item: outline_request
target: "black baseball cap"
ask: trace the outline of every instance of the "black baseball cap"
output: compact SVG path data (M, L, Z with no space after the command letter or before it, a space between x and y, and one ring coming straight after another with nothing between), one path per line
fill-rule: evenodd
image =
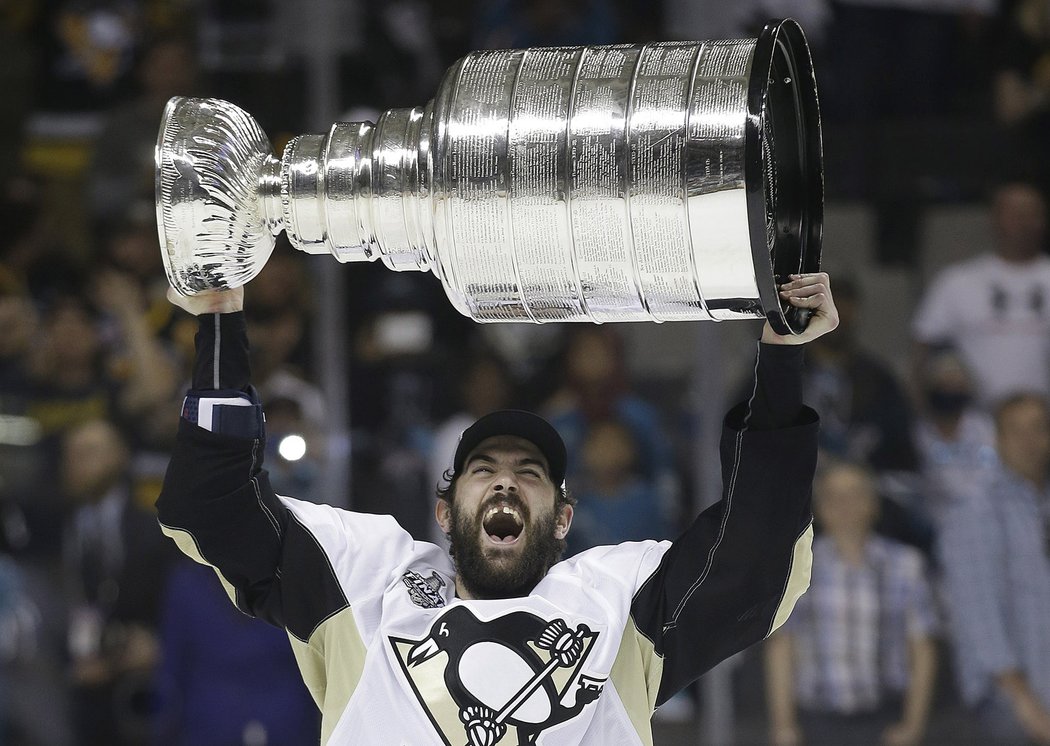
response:
M561 486L565 478L567 459L566 448L562 439L554 427L543 418L533 413L521 410L500 410L485 415L463 431L456 450L453 463L454 474L460 474L468 455L482 442L488 438L503 435L517 436L528 441L535 445L547 460L551 481L557 486Z

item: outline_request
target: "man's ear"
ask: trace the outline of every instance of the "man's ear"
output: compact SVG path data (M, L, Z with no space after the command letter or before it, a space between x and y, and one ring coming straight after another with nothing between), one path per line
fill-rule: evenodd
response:
M435 507L435 518L442 531L446 535L450 533L452 516L451 507L448 501L442 498L438 498Z
M570 528L574 512L572 505L563 505L559 512L554 533L556 539L562 539L566 538Z

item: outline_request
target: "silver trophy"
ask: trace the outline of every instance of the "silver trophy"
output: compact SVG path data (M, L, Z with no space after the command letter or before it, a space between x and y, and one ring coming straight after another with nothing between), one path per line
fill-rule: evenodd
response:
M245 284L262 269L282 229L299 251L333 254L340 262L381 260L390 269L434 272L457 310L479 322L718 320L767 317L778 333L799 332L807 322L806 313L781 302L775 286L780 277L819 269L823 202L822 154L816 88L808 46L799 24L789 20L768 24L758 39L473 52L448 69L433 100L422 108L390 109L373 122L335 123L328 132L293 138L278 161L266 136L250 115L230 103L213 99L172 98L164 113L156 151L156 196L161 247L168 280L183 295Z

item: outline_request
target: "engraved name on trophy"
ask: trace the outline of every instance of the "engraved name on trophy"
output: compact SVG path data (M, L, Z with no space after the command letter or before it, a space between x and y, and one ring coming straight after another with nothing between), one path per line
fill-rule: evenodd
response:
M183 294L244 284L259 272L283 229L294 247L310 253L332 253L340 262L382 260L390 269L430 271L439 277L457 310L480 322L725 320L766 316L778 333L799 332L807 315L779 300L774 283L789 274L819 269L823 202L822 154L816 88L808 46L799 24L788 20L768 24L758 39L473 52L449 68L434 99L423 108L387 110L375 122L335 123L327 134L300 135L275 159L268 139L250 115L229 103L212 99L173 98L165 110L156 149L158 221L162 253L170 285Z

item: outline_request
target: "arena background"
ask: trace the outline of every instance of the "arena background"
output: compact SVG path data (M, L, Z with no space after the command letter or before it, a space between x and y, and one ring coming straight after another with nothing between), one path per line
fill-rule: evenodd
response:
M324 131L333 120L372 119L385 108L425 104L448 64L471 49L755 36L767 18L792 16L802 23L813 47L823 115L827 199L823 264L850 305L850 339L888 372L906 410L894 421L840 423L852 456L871 432L911 454L874 463L885 505L883 530L930 553L929 526L922 522L923 467L911 444L911 425L922 416L912 358L912 317L932 277L948 264L992 250L990 194L1003 180L1050 184L1050 28L1048 3L1029 0L440 0L274 2L261 0L4 0L0 5L0 522L0 745L183 743L167 701L188 695L173 683L184 661L202 659L193 675L208 680L207 652L177 633L191 629L178 600L210 584L147 537L108 536L106 546L118 546L119 604L103 583L85 591L94 551L85 539L100 485L125 485L146 517L158 490L191 360L193 323L166 304L153 200L153 146L164 102L173 94L224 97L254 114L279 149L294 134ZM480 328L454 312L435 277L299 254L280 239L272 261L246 291L256 371L267 405L275 481L290 495L394 515L419 538L434 538L430 506L446 439L471 412L511 402L555 414L619 423L592 449L624 448L632 473L612 475L647 489L669 536L718 494L717 462L712 462L721 414L748 381L759 326L752 323ZM656 718L657 744L765 744L767 727L761 651L756 647L722 666ZM237 744L311 744L315 725L293 686L268 687L255 671L289 672L279 640L262 634L225 652L244 656L242 702ZM941 661L926 744L969 744L974 728L954 686L949 645L941 634ZM252 636L246 621L208 607L231 641ZM281 726L269 726L251 713L253 698L288 714ZM305 729L282 741L278 727Z

